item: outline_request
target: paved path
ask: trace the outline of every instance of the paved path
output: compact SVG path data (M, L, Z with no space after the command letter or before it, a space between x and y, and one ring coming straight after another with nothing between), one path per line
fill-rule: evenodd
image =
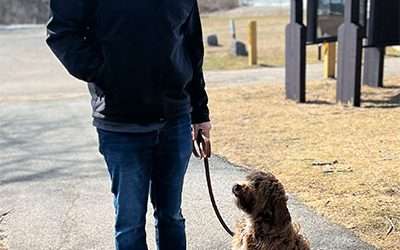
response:
M113 210L108 177L102 159L98 153L95 130L90 125L89 98L83 85L68 77L43 45L43 35L36 30L0 32L0 177L0 210L13 209L12 213L1 227L7 231L10 250L80 250L85 249L108 250L113 249ZM210 250L229 249L230 239L220 227L212 211L206 189L201 162L192 159L186 181L184 196L184 213L187 219L187 226L189 249ZM294 220L302 225L305 234L311 241L313 249L343 249L356 250L373 249L360 241L348 231L331 224L311 211L291 197L290 207ZM230 192L232 184L237 180L241 180L246 173L242 170L214 156L211 161L213 177L217 199L224 215L231 225L240 213L234 206ZM149 245L154 247L152 221L149 211L148 225ZM211 82L214 74L224 73L211 73L209 77Z
M16 103L3 103L0 110L0 144L2 149L0 153L0 203L3 208L15 210L7 219L7 228L11 250L50 249L68 250L97 249L112 250L112 231L113 219L112 198L109 191L109 181L103 162L97 151L95 130L90 126L88 103L87 97L57 101L47 101ZM205 187L203 168L198 160L192 160L187 178L184 196L184 212L187 218L189 249L229 249L229 238L219 226L211 208ZM291 198L290 202L294 220L300 222L307 236L312 242L314 249L371 249L358 241L353 235L338 227L331 225ZM243 178L245 172L217 158L213 158L211 162L216 195L223 214L231 224L239 214L233 204L230 192L232 183ZM150 233L149 244L152 239L151 217L147 227Z
M265 68L246 69L242 70L228 71L215 71L207 72L206 77L210 86L226 86L227 84L236 85L252 84L256 83L260 84L265 83L272 83L283 84L285 76L285 69L281 67L263 67ZM387 57L385 61L385 77L391 77L396 76L400 77L400 58L396 57ZM322 74L323 70L322 68L323 64L308 64L307 67L307 81L323 80Z

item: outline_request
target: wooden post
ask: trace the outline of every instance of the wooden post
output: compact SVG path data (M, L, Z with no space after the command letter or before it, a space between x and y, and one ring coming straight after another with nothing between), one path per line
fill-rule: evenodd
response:
M248 34L249 52L249 64L250 66L257 65L257 25L256 21L250 21L248 27Z
M322 45L320 44L318 44L317 53L317 57L318 61L322 61Z
M345 10L344 23L340 26L338 34L339 47L338 60L338 71L337 92L336 101L344 104L349 103L357 107L359 107L361 103L361 79L362 57L362 31L359 23L360 5L360 0L345 0Z
M333 43L324 43L322 48L323 52L323 66L324 78L327 79L331 78L335 78L336 74L336 43L331 42Z
M363 80L364 84L365 84L372 87L383 87L384 69L385 47L370 47L365 49L364 56L364 75Z
M306 102L306 28L303 23L303 0L291 0L291 14L290 23L286 26L285 51L285 82L286 98L302 103Z

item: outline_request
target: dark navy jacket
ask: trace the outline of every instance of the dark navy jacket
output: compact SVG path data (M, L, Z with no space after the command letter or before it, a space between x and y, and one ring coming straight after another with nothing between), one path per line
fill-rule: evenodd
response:
M51 0L50 4L52 15L48 24L48 34L47 43L69 72L78 79L88 82L93 82L100 92L104 93L105 107L101 112L103 119L123 123L142 123L155 122L191 112L193 123L209 121L208 100L206 92L202 69L204 51L201 26L197 2L196 0Z

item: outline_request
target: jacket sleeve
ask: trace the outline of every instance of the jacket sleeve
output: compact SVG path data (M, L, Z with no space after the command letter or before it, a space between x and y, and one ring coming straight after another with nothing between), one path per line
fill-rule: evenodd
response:
M102 65L103 60L101 51L95 44L91 25L95 10L95 0L51 0L50 3L51 16L47 26L47 37L46 41L53 52L65 67L71 75L81 80L88 82L94 81Z
M208 97L205 88L205 84L203 72L202 68L203 66L204 48L203 41L201 24L197 0L194 0L195 2L194 8L188 22L187 45L189 49L193 67L193 79L189 84L187 89L189 93L191 98L192 112L192 123L195 124L210 121L209 116L208 101Z

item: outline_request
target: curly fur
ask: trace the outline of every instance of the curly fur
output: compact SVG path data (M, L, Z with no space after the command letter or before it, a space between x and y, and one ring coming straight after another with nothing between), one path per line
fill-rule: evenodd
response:
M233 250L310 250L309 242L299 233L299 229L292 224L291 217L287 205L287 196L283 186L276 177L269 173L259 172L254 172L247 176L246 181L236 184L232 190L236 198L237 205L245 214L243 218L238 221L233 241Z

